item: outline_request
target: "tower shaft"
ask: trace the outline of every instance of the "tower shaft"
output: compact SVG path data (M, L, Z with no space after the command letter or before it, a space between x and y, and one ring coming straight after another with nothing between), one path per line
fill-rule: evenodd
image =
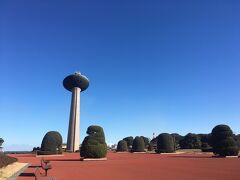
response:
M80 140L80 93L81 89L77 87L74 87L72 90L72 94L71 105L70 114L68 131L67 146L67 150L71 152L75 152L75 151L79 150Z

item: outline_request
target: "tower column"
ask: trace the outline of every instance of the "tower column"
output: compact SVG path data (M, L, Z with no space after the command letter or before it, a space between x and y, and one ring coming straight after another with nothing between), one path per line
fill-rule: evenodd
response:
M81 89L79 87L76 87L72 88L72 94L71 105L69 121L68 133L67 144L67 150L71 152L75 152L75 151L79 150L80 138L80 93Z

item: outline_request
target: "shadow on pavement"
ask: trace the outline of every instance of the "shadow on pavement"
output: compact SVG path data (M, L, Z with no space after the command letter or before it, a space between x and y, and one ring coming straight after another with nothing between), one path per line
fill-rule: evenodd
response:
M48 160L51 161L80 161L80 159L50 159L52 160Z
M203 158L204 159L211 158L213 157L205 156L200 156L186 155L182 155L180 156L169 156L167 157L174 158Z
M22 173L18 176L22 177L24 176L27 177L34 177L35 176L34 173Z
M42 167L39 165L30 165L32 166L28 166L28 168L33 168Z

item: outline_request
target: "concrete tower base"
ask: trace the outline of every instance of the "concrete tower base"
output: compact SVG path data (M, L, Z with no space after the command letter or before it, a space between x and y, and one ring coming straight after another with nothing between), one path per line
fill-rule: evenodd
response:
M80 93L81 89L77 87L74 87L72 90L72 95L71 104L70 115L68 131L67 146L67 151L74 152L78 150L79 150L80 140Z

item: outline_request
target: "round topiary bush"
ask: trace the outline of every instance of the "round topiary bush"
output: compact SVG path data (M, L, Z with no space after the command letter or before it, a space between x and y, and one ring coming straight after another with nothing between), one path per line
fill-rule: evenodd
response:
M132 136L128 136L130 137L126 137L122 139L125 140L127 143L128 149L131 150L133 143L133 137Z
M217 154L221 156L231 156L238 155L239 149L235 140L234 140L232 131L230 127L226 125L216 125L212 130L211 137L211 141L213 149L214 154Z
M117 148L117 152L124 152L128 151L128 149L127 142L124 140L120 140L118 143Z
M180 142L184 137L180 135L177 133L172 133L171 135L173 138L175 145L175 150L178 149L180 149Z
M239 148L240 148L240 134L237 135L236 134L234 138Z
M0 147L1 147L4 141L1 137L0 140Z
M164 133L160 134L157 138L157 148L156 152L159 153L170 153L175 152L175 147L174 149L175 145L173 139L173 138L170 134L166 133Z
M88 127L87 132L88 136L86 137L85 138L80 149L80 156L86 158L101 158L106 157L107 151L107 145L106 145L104 132L102 127L94 125Z
M149 138L148 138L144 136L140 136L144 141L145 148L148 148L150 142Z
M49 131L44 137L42 141L41 148L40 152L39 150L38 153L40 155L45 155L58 154L62 154L62 137L60 133L56 131Z
M142 138L138 136L137 135L133 141L132 150L132 152L146 152L144 151L145 145L143 138Z

